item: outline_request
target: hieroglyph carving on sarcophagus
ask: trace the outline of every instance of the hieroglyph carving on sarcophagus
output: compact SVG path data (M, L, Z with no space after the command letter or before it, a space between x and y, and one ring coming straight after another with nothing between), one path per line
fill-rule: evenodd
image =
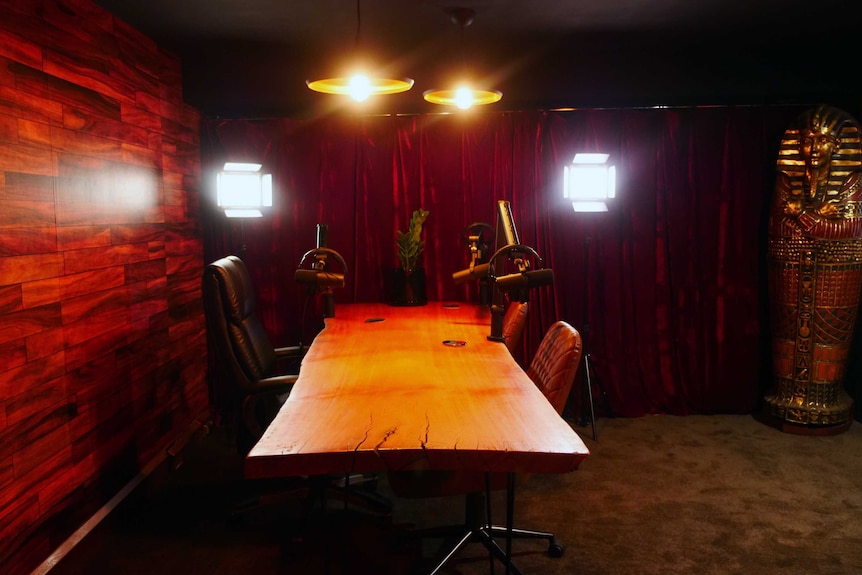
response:
M849 425L852 419L852 401L844 388L844 378L862 287L862 192L860 188L862 164L859 123L844 111L824 105L802 113L784 133L777 162L777 180L770 213L768 247L768 271L773 368L772 387L765 397L765 415L789 424L824 427Z

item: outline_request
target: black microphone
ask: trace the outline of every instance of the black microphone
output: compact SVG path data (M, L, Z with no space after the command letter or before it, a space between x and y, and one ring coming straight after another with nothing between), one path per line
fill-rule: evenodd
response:
M319 248L323 248L327 247L327 236L328 228L327 224L321 224L317 224L316 247Z
M345 287L344 274L340 274L318 270L298 269L295 272L295 281L300 284L313 285L324 287Z
M523 289L529 289L552 284L554 280L553 269L542 269L540 270L527 271L520 273L516 273L496 278L495 283L500 291L506 293Z
M477 265L471 269L469 268L453 273L452 276L453 280L456 285L461 284L474 279L480 279L488 276L489 270L489 263Z

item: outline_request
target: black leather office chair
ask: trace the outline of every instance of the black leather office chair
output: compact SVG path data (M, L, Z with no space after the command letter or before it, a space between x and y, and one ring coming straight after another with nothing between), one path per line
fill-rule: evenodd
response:
M205 266L203 278L203 294L212 371L211 376L213 402L223 421L236 429L237 449L244 455L261 435L279 405L278 397L289 392L296 380L303 349L299 346L274 348L256 311L256 298L251 280L246 267L240 258L230 255Z
M507 481L507 474L433 470L391 472L388 476L390 487L397 496L408 498L423 498L456 495L467 495L464 524L430 528L418 531L413 534L423 537L462 537L432 573L436 574L463 546L472 541L483 543L494 553L492 537L505 537L506 528L489 524L482 494L488 499L490 490L505 489ZM582 357L583 349L581 334L565 321L557 321L548 329L527 369L526 373L547 398L558 414L562 414ZM548 554L553 557L560 557L565 549L556 541L554 533L513 528L512 538L544 539L548 541Z
M297 380L300 360L306 349L300 346L275 348L272 344L256 311L256 299L252 283L246 267L240 258L230 255L205 266L203 278L204 302L212 370L211 375L213 401L224 422L235 427L237 449L243 455L251 449L276 414L283 400ZM391 503L373 492L376 482L376 476L359 475L347 477L319 477L293 478L275 485L276 494L258 495L234 510L234 516L258 507L267 499L278 501L284 498L286 488L293 496L305 498L310 503L332 497L346 503L354 503L375 514L388 515L391 511ZM279 372L279 367L285 368L287 373Z

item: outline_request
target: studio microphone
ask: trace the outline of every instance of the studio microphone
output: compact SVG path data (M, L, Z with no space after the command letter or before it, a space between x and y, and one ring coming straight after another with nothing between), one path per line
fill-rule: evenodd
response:
M345 284L344 275L336 273L319 270L309 269L297 269L295 272L295 281L300 284L313 285L321 287L344 287Z
M316 248L323 248L327 247L327 241L328 225L326 224L318 223L316 230Z
M498 288L501 292L507 293L523 289L529 289L552 284L554 280L553 269L541 269L511 274L496 278L495 283Z
M458 285L474 279L479 279L487 277L489 273L489 263L475 265L472 269L469 268L453 273L452 277L455 284Z

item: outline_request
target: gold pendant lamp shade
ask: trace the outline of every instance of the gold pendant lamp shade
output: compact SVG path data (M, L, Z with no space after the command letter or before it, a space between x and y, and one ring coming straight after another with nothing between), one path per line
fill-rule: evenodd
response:
M425 100L434 104L456 106L461 109L467 109L473 106L491 104L502 100L502 92L495 90L473 87L470 82L464 81L451 88L426 90L423 94ZM468 8L452 8L446 10L452 22L461 28L461 48L463 52L463 36L464 28L472 24L475 17L475 11Z
M462 85L454 89L433 90L429 90L423 93L424 99L430 103L444 105L454 105L461 109L467 109L475 105L484 105L494 103L502 99L502 92L494 90L485 90L473 89L466 85Z
M409 78L397 78L377 77L369 74L363 70L358 69L346 75L315 80L307 80L307 85L311 90L322 93L338 95L348 95L359 103L371 96L401 93L410 90L415 82ZM356 6L357 16L357 24L355 45L355 51L359 51L361 20L360 0L357 0Z
M350 76L329 78L311 81L307 81L307 85L311 90L328 94L347 95L360 102L373 95L381 95L401 93L411 89L414 81L408 78L402 78L398 79L371 77L361 71Z

